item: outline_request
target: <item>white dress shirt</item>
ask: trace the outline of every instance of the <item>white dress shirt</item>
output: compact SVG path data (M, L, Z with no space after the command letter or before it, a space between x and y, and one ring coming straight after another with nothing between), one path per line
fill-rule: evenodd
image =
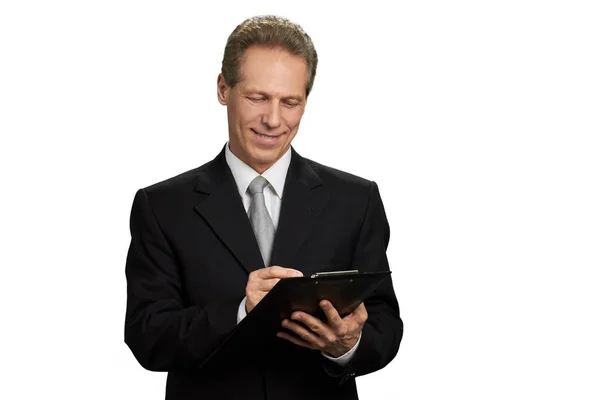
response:
M291 148L288 148L287 152L275 163L261 175L270 183L264 189L265 204L274 225L276 231L277 230L285 181L291 160ZM247 214L253 197L247 191L249 185L259 174L249 166L232 153L227 142L225 153L226 161L231 171L243 203ZM351 359L357 348L360 341L360 336L359 339L353 348L343 355L336 358L330 356L322 352L323 356L333 361L342 366L346 365ZM246 297L244 297L238 309L237 322L239 323L246 315Z

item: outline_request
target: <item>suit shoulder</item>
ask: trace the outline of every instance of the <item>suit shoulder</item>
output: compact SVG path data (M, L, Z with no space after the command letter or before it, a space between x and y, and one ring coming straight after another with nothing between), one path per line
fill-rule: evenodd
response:
M171 210L187 206L189 202L193 200L194 189L196 185L198 176L204 169L205 165L192 169L163 180L142 188L137 191L134 199L134 204L138 201L145 201L149 204L154 213L160 214L166 210ZM140 200L145 198L147 200Z
M154 183L142 189L149 193L154 193L172 190L180 186L186 186L193 183L198 173L202 167L198 167L193 169L179 174L161 181Z
M175 192L182 190L188 191L190 187L194 187L197 181L199 175L205 172L210 164L210 161L200 166L195 168L158 182L143 188L144 191L150 195L157 195Z
M318 174L325 184L344 187L348 187L350 189L359 189L368 190L373 183L372 181L362 177L337 169L324 165L309 159L306 160L314 171Z

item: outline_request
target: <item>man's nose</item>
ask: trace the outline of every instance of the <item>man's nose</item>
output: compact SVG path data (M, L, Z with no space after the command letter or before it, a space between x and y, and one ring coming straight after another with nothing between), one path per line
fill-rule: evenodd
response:
M272 102L269 106L262 118L262 122L266 125L271 129L279 127L281 124L281 111L278 102Z

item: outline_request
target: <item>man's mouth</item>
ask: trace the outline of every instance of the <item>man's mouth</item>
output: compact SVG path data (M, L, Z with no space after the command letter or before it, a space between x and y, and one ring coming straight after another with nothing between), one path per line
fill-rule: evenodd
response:
M251 129L254 133L260 137L265 138L276 138L280 136L281 135L270 135L262 134L258 132L253 129Z

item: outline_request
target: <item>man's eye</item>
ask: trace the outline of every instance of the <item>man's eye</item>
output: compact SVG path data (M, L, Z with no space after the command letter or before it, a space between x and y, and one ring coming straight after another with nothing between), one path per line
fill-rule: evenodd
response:
M248 97L249 100L255 102L260 102L264 100L264 98Z
M298 103L292 102L284 102L284 104L288 107L294 107L298 106Z

